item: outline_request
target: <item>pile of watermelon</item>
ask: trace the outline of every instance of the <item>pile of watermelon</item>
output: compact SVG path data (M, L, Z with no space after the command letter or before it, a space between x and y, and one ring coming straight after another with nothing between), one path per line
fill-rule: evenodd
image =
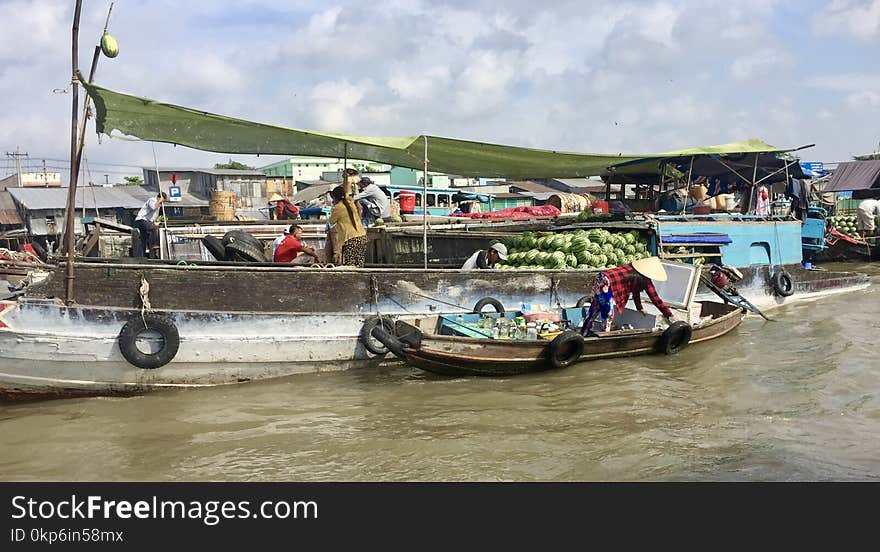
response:
M601 270L628 264L637 259L651 256L648 250L648 242L637 231L621 232L612 232L602 229L593 229L558 233L536 233L528 232L500 240L508 248L508 259L498 267L503 270Z
M859 234L857 228L857 216L841 216L832 216L827 218L833 228L842 234L846 235L853 238L859 238Z

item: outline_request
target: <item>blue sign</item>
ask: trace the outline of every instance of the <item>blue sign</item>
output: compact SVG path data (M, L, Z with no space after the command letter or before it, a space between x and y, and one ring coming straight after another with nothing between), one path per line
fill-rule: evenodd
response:
M817 177L825 175L826 173L823 162L801 162L800 165L802 170L806 176L811 177Z
M182 191L180 186L170 186L168 196L170 201L174 202L182 200Z

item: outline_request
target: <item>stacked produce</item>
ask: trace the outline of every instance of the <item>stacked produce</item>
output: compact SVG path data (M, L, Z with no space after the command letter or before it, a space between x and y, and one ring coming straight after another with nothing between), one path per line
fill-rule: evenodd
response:
M500 241L508 248L508 259L498 267L504 270L541 270L545 269L556 270L568 269L595 270L606 269L628 264L637 259L649 257L647 241L636 231L622 232L612 232L602 229L593 229L559 233L537 233L527 232L519 235L507 237Z
M842 234L856 239L860 238L857 228L857 216L841 216L832 216L827 218L832 227Z

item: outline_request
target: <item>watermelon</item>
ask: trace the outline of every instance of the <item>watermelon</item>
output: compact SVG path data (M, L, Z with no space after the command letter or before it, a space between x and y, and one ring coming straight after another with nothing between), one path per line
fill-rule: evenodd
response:
M101 39L101 49L104 55L109 58L114 58L118 56L119 50L118 44L114 37L113 37L108 33L105 32Z

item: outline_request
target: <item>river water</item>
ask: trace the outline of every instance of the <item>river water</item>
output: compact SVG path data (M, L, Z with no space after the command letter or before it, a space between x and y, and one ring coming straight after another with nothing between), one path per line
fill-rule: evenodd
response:
M247 481L553 481L880 480L880 367L877 338L880 327L880 267L868 265L833 265L837 269L860 270L874 275L868 289L780 307L769 312L772 323L750 315L738 330L715 341L693 345L676 356L652 356L591 362L560 371L505 379L446 379L401 366L291 377L280 380L193 391L168 391L140 397L75 399L22 404L0 404L0 480Z

